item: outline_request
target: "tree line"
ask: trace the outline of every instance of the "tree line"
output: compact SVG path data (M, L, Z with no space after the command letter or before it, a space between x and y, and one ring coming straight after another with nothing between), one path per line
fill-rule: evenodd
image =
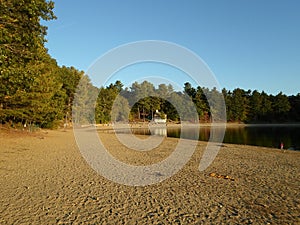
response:
M110 84L109 86L100 88L99 96L97 100L95 117L97 123L105 123L117 121L127 120L127 118L132 121L151 121L156 110L158 110L164 115L166 114L169 121L192 120L197 118L192 116L185 118L181 117L178 111L187 112L183 115L187 115L193 106L196 110L199 122L211 122L212 110L219 109L215 106L223 97L226 109L226 122L251 123L271 123L300 122L300 93L295 96L288 96L280 92L276 95L270 95L264 92L245 90L237 88L232 91L226 90L225 88L219 91L215 88L210 89L198 86L196 89L188 82L184 83L183 92L175 91L171 85L161 84L156 88L153 84L147 81L140 83L134 82L131 87L123 89L122 82L118 81L114 84ZM117 96L120 96L117 104L120 109L118 115L112 115L114 102ZM221 115L215 112L215 121L222 120ZM191 100L186 101L187 97Z
M237 88L232 91L223 88L221 92L223 96L225 101L227 118L226 117L227 122L259 123L275 123L296 122L300 122L300 92L295 96L288 96L280 92L275 95L265 93L264 91L260 92L256 90L244 90L240 88ZM186 83L184 89L192 98L197 107L199 101L197 95L200 95L203 102L207 96L202 95L202 93L209 93L208 89L198 87L195 89L191 87L189 83ZM205 104L202 112L206 112L209 116L210 112L209 106ZM205 120L201 115L201 117Z
M46 26L41 25L41 20L52 20L56 18L53 12L54 2L45 0L25 1L6 0L0 2L0 124L7 124L12 127L35 126L45 128L57 127L72 121L83 123L108 123L114 121L150 121L158 109L162 115L167 115L168 120L177 122L182 120L210 122L213 114L215 120L223 120L222 114L217 112L222 106L222 98L224 97L227 114L226 120L230 122L244 122L248 123L271 122L300 122L300 94L293 96L286 96L281 92L274 96L263 92L245 90L238 88L232 91L224 89L220 92L215 88L211 89L200 87L193 87L189 82L183 85L183 91L175 91L171 85L161 84L156 87L149 82L134 83L129 87L124 88L120 80L105 87L96 88L92 85L89 76L73 67L58 66L56 60L50 56L45 46L47 30Z

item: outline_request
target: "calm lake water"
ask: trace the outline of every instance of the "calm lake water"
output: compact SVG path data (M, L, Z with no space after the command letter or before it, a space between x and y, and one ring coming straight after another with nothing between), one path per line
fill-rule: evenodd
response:
M227 143L238 144L259 146L279 148L281 142L285 143L284 144L284 148L287 149L300 150L300 125L245 125L247 126L227 127L225 135L223 143ZM154 129L154 133L158 135L167 135L168 137L172 137L179 138L181 129L179 128L158 128ZM210 127L201 127L198 140L203 141L208 141L210 136ZM151 135L151 134L149 129L142 129L134 129L131 131L135 134ZM195 130L191 127L186 134L184 138L191 139L198 139L195 136Z

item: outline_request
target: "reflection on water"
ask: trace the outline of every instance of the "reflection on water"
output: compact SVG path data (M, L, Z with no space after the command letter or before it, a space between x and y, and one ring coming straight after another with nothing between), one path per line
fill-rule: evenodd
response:
M166 127L162 127L160 128L150 128L150 131L152 135L167 136L167 129Z
M283 142L284 144L284 148L287 149L300 150L300 125L246 125L248 126L227 127L223 143L243 144L250 145L261 146L279 148L280 143ZM151 135L149 134L158 135L179 138L181 134L181 128L151 128L151 134L149 129L139 128L141 129L132 129L132 133L136 134ZM208 141L210 136L210 127L201 127L198 140L204 141ZM185 128L185 130L182 134L182 138L197 140L195 133L195 128Z
M231 128L227 129L225 137L223 142L229 143L244 144L261 146L279 148L281 142L284 142L284 149L300 149L300 126L286 125L266 125L264 126L254 125L248 126L241 128Z

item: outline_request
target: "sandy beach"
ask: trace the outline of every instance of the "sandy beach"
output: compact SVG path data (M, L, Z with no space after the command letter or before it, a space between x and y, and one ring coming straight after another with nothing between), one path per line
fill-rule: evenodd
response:
M200 160L206 146L206 142L198 142L197 148L189 162L177 173L170 178L154 185L142 187L136 187L123 185L110 181L97 173L89 166L81 155L76 143L72 130L44 130L32 133L0 129L0 224L300 224L300 152L292 151L283 152L278 149L227 144L223 144L217 156L211 165L203 173L198 170ZM121 144L113 133L104 130L98 133L102 141L111 154L119 160L134 165L145 165L161 161L169 155L177 144L177 139L165 138L162 144L153 151L139 152L128 149Z

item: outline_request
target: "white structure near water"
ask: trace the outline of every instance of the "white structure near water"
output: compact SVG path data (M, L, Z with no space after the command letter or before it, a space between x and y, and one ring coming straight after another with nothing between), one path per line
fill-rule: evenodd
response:
M162 113L160 113L157 109L153 117L153 122L156 123L160 123L165 124L167 121L167 116L166 114L162 115Z

